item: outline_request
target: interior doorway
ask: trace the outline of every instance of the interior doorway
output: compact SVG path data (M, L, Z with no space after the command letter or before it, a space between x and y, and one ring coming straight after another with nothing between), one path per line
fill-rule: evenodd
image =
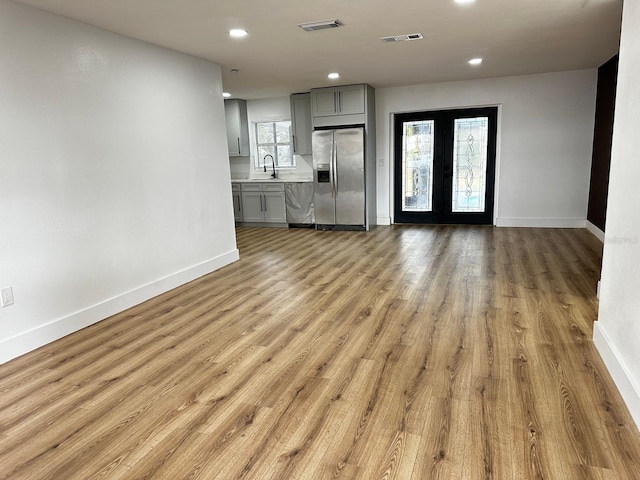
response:
M476 108L406 113L395 115L394 132L394 211L396 223L461 224L492 224L493 218L497 121L497 107Z

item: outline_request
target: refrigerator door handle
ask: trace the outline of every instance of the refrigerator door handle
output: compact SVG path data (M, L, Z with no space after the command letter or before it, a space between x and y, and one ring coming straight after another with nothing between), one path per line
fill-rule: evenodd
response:
M338 184L337 159L337 142L334 138L333 147L333 156L334 160L333 169L334 173L333 174L334 180L335 196L337 199L339 190Z
M335 181L335 140L332 138L331 142L330 173L331 190L332 198L335 198L336 194Z

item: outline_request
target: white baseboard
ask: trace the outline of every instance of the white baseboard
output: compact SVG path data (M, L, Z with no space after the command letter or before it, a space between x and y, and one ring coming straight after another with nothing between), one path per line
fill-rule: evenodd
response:
M595 236L602 242L604 243L605 235L605 233L599 228L589 221L587 221L586 224L586 229Z
M586 219L582 218L552 218L530 217L520 218L522 217L500 217L496 219L496 227L519 227L542 228L586 228Z
M141 303L147 300L216 270L239 259L239 251L235 249L201 263L161 278L142 286L62 318L57 319L7 339L0 341L0 364L22 355L79 330Z
M391 225L391 218L389 217L377 217L377 225L380 226L387 226Z
M640 386L636 385L630 373L629 369L619 355L616 348L611 343L609 338L597 320L594 325L593 341L605 365L608 370L635 422L636 426L640 428Z

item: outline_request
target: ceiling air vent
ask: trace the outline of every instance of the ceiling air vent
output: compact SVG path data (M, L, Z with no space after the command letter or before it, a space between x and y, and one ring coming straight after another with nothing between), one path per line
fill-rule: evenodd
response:
M384 42L392 42L409 41L423 39L423 35L420 33L412 33L414 34L399 35L393 36L383 37L379 38Z
M339 27L344 25L338 20L329 20L327 21L315 22L299 24L298 26L305 31L309 32L326 29L335 28Z

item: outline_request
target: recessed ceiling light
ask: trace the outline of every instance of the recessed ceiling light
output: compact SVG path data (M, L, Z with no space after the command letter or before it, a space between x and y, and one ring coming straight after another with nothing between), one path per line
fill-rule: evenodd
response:
M231 97L231 93L227 92L223 92L222 96L225 98L227 98Z
M454 3L462 4L466 4L473 3L477 0L453 0L456 2Z
M340 77L339 73L338 73L332 72L334 73L329 73L328 76L329 79L338 79Z
M229 34L231 37L240 38L244 37L248 35L248 33L246 30L240 29L233 29L229 31Z
M474 58L470 60L467 62L471 65L479 65L482 63L483 59L481 58Z

